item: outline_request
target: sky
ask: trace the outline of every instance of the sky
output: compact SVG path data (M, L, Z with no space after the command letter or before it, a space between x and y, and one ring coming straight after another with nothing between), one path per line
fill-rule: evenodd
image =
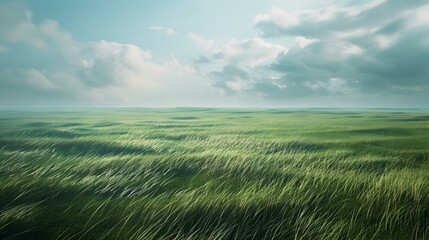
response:
M63 1L43 0L0 1L0 106L132 106L155 107L285 107L429 108L429 2L425 0L345 0L309 0L295 1L273 0L219 0L213 1L189 0L103 1L67 0Z

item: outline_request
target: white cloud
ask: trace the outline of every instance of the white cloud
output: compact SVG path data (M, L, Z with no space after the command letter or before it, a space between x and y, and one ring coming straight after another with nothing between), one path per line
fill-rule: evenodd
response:
M156 31L163 31L164 29L164 27L160 26L150 26L149 29Z
M267 66L277 59L278 55L282 53L286 53L288 49L281 45L267 42L260 38L242 39L231 39L223 43L219 43L199 35L191 32L189 35L190 40L203 48L210 57L210 61L204 65L205 69L210 69L206 72L199 72L204 76L206 76L212 79L212 85L220 88L222 93L228 95L245 92L252 89L255 84L262 78L267 76L267 74L271 74L271 70L263 71L262 68L268 68ZM280 88L285 88L285 85L275 85Z
M171 28L166 28L165 33L170 35L174 34L174 30Z
M192 32L188 35L191 41L202 47L208 54L212 55L211 57L220 61L224 64L235 64L246 67L254 67L269 63L275 59L279 53L285 52L288 50L284 46L267 42L259 38L243 39L242 40L236 39L231 39L224 43L218 43L213 40L208 39Z
M237 79L231 80L226 82L225 84L232 90L238 92L242 92L242 91L250 89L252 87L252 83L247 80L238 78Z
M214 40L207 39L204 37L193 32L189 32L188 34L188 38L193 42L204 49L206 51L210 53L217 53L219 50L214 41Z
M374 0L362 5L346 7L331 6L317 10L312 10L292 12L288 12L282 9L276 7L265 13L261 13L256 16L254 21L254 25L261 29L261 35L266 36L278 36L285 35L311 37L319 37L334 34L332 33L359 34L356 30L363 26L370 29L387 23L391 18L400 17L401 5L392 1L380 0ZM383 7L384 11L377 11ZM423 15L424 16L425 11L422 9ZM380 12L376 15L372 13Z
M66 45L72 42L71 35L60 28L57 22L50 20L44 20L39 24L35 24L32 20L32 13L21 4L14 2L10 2L0 6L0 41L3 41L13 43L24 43L39 48L45 48L52 44Z
M226 43L222 45L216 55L217 56L227 60L230 64L232 63L245 66L254 67L260 65L267 64L276 59L277 55L280 53L287 51L287 49L283 46L276 44L269 43L259 38L254 38L250 39L246 39L242 40L232 39Z
M174 29L170 27L156 26L149 26L149 29L155 31L163 32L168 35L173 35L175 33Z
M378 46L379 48L384 49L391 47L394 44L398 37L396 36L387 36L382 34L378 34L374 36L374 40Z
M300 21L298 17L294 14L289 13L277 7L273 7L267 14L262 14L262 13L257 15L254 20L255 24L259 24L267 22L272 22L279 25L279 26L286 27L291 27L299 25Z
M86 68L82 69L81 78L86 80L89 85L98 86L121 84L129 82L135 82L139 81L144 82L146 87L156 84L156 79L155 75L163 72L158 65L149 62L151 54L142 50L137 46L129 44L123 44L112 42L101 41L99 42L93 42L89 43L82 53L85 57L84 61L88 63Z
M376 32L377 30L377 28L365 29L367 28L355 28L357 29L345 30L346 31L333 32L333 36L336 38L345 38L356 37L360 37L364 36L369 35Z
M294 38L296 43L297 43L297 44L301 49L306 47L311 44L316 42L320 40L316 39L310 39L305 37L299 36Z
M427 4L417 8L406 11L402 14L398 15L401 17L408 20L407 23L407 27L412 29L413 28L422 28L420 27L427 28L429 22L429 4Z
M350 94L353 90L349 85L347 81L341 78L331 78L326 81L319 81L321 80L313 81L307 81L303 82L303 85L308 88L314 90L318 90L323 89L333 93L348 94Z
M151 53L145 51L134 45L103 41L81 44L77 53L73 53L71 57L66 55L64 59L64 64L55 79L63 79L67 77L68 81L77 82L76 91L86 92L86 95L96 94L96 101L114 100L131 105L145 104L154 105L178 104L185 99L196 98L210 90L197 75L193 67L181 63L178 59L173 56L168 60L161 64L153 62ZM181 88L181 92L176 90Z

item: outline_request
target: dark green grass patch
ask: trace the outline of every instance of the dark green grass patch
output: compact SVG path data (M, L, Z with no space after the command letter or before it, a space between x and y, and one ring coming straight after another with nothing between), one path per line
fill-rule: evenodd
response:
M52 129L46 128L38 128L36 129L29 129L15 132L11 135L21 138L66 138L64 139L76 138L84 135L80 133L70 130L61 130L53 128Z
M419 116L414 116L409 118L397 119L400 121L429 121L429 115L421 115Z
M169 119L178 120L195 120L199 119L198 117L188 116L179 116L181 117L177 116L179 117L172 117Z
M120 123L114 122L98 122L100 123L96 123L91 126L97 128L104 127L109 127L113 126L120 125Z
M374 134L392 136L407 136L412 135L412 131L408 129L404 128L395 128L391 127L393 128L372 128L355 130L349 131L352 133L370 134Z
M24 124L24 126L31 127L46 127L52 125L52 123L46 122L32 122Z

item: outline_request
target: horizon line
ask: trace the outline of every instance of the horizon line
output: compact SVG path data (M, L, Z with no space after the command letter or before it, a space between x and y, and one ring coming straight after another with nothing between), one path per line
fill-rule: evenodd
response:
M74 106L70 105L63 106L59 105L51 105L53 106L45 105L35 105L33 106L29 105L25 106L21 105L15 106L4 106L0 105L0 108L61 108L134 108L157 109L178 109L182 108L195 109L205 109L203 108L210 109L375 109L373 110L380 109L388 109L421 110L429 110L429 107L323 107L301 106L271 106L273 107L267 106L117 106L111 105L107 106L103 106L96 105L98 106L78 105Z

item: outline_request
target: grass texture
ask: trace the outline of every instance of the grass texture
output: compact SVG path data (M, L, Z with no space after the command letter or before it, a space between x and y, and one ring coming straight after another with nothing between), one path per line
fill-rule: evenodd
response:
M429 239L429 112L422 110L270 109L215 109L193 108L158 109L133 108L55 109L49 108L27 109L6 109L0 109L0 239L205 239Z

